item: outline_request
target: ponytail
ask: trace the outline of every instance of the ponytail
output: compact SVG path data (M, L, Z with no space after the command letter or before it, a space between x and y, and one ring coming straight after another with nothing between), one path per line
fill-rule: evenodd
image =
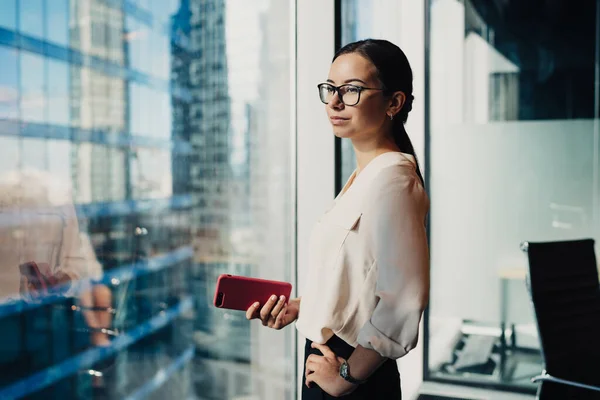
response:
M425 185L424 181L413 145L405 128L405 124L407 120L409 111L411 111L414 98L412 94L407 94L404 106L402 108L396 117L392 122L392 135L395 143L401 152L408 154L414 157L415 161L415 166L416 172L423 186Z

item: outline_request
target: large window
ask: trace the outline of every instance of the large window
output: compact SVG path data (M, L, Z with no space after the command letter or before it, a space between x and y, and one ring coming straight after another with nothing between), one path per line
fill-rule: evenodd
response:
M294 282L294 194L292 145L296 132L291 128L294 52L291 47L294 1L198 0L4 0L0 2L0 286L0 398L215 399L251 398L280 400L296 398L295 337L293 326L278 332L247 321L244 313L217 309L212 305L216 280L223 273Z
M430 30L429 92L431 225L431 295L426 367L430 378L530 391L536 389L529 379L542 370L539 340L525 283L527 259L520 249L520 242L562 240L590 237L600 239L598 188L600 184L598 166L598 78L596 2L586 2L575 6L567 2L544 3L518 2L492 2L480 0L431 0L429 4Z

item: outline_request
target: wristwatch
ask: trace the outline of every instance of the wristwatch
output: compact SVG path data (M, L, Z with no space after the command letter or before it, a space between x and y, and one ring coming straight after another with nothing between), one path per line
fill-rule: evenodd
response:
M341 366L340 369L339 373L342 378L351 383L357 385L363 384L367 382L366 380L360 380L353 378L350 374L349 365L347 361L344 361Z

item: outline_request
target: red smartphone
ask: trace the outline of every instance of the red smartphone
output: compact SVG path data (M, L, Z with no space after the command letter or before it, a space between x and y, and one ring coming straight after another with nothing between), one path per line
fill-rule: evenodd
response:
M51 274L49 266L47 263L40 263L39 265L35 262L31 261L19 265L20 273L27 278L28 282L32 284L36 290L45 292L48 288L52 286L56 283L54 278Z
M292 285L286 282L267 280L227 274L221 274L218 279L213 303L216 307L242 311L246 311L254 302L259 302L261 306L265 304L273 294L279 297L283 295L288 303L291 292Z

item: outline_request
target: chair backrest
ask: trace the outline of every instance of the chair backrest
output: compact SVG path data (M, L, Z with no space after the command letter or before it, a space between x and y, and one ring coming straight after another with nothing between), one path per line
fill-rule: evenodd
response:
M600 382L599 368L600 364L600 286L598 278L598 269L594 249L594 239L571 241L536 243L528 243L529 275L531 295L536 316L545 363L545 369L551 375L560 378L598 386Z

